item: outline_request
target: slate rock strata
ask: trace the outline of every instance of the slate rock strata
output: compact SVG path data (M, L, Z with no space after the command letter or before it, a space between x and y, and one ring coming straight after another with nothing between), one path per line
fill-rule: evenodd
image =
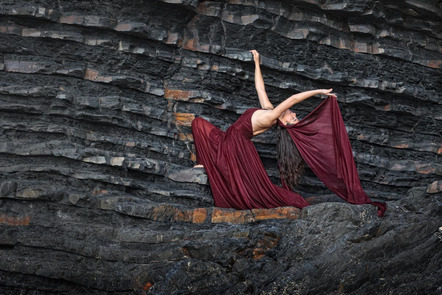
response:
M0 293L131 294L290 294L354 294L395 293L408 294L441 293L441 164L442 10L438 1L255 1L239 0L217 1L180 0L146 1L1 1L0 6L0 251ZM386 218L377 219L374 207L343 204L308 170L297 190L314 205L303 210L290 207L239 211L214 207L205 170L188 168L196 161L190 125L195 116L202 116L224 130L246 109L258 106L253 80L253 64L248 50L254 48L261 52L263 72L269 97L276 104L293 93L316 88L334 87L349 135L363 186L373 200L388 202L389 209ZM253 138L271 179L278 184L273 132ZM302 118L321 102L321 98L312 98L295 107Z
M32 199L2 198L1 205L4 213L0 214L1 238L1 294L55 293L60 294L307 294L374 294L437 294L441 292L441 274L442 236L440 206L433 196L426 195L424 189L414 189L402 200L389 202L389 214L383 218L376 217L376 208L370 205L352 205L344 203L326 202L308 207L301 211L292 207L244 211L214 208L184 208L153 204L145 200L97 197L79 200L75 204L64 196L54 199Z

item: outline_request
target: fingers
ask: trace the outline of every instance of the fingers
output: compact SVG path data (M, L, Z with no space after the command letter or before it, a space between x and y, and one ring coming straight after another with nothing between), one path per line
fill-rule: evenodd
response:
M331 96L337 97L338 96L334 93L332 93L333 89L331 88L329 89L321 89L321 95L325 95L326 97Z
M327 95L331 95L332 90L333 91L332 87L331 89L324 89L324 93L323 94Z
M259 53L255 50L250 50L251 54L252 52L253 57L259 57Z
M255 50L250 50L251 54L252 52L253 59L256 64L259 64L260 58L260 57L259 53Z
M337 97L336 93L332 93L333 89L329 89L327 94L328 96L332 96Z

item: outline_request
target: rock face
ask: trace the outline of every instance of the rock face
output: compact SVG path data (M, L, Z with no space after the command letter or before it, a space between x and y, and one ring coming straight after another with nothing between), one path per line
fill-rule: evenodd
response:
M442 10L438 1L326 1L312 0L291 1L237 0L213 1L192 0L82 1L48 0L30 1L0 0L0 294L381 294L442 294L442 232L441 203L442 103ZM378 219L374 206L354 206L338 201L309 170L296 190L315 204L302 210L290 207L240 211L214 207L204 169L193 169L195 155L190 123L198 115L225 130L246 109L259 106L253 83L253 63L248 49L257 49L262 55L262 68L269 96L274 105L294 93L317 88L334 88L353 148L363 187L374 201L388 201L387 216ZM272 180L279 183L272 130L253 139ZM302 118L321 102L318 96L295 107Z

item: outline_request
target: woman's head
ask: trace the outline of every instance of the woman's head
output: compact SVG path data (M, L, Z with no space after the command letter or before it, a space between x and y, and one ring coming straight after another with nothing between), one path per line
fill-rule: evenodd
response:
M298 123L299 122L299 118L298 120L296 113L293 112L289 109L288 109L282 113L279 118L280 121L285 125L293 125Z
M298 150L286 128L277 125L276 129L277 141L277 155L279 170L281 178L282 183L284 187L293 190L293 187L297 186L302 175L304 171L304 162Z

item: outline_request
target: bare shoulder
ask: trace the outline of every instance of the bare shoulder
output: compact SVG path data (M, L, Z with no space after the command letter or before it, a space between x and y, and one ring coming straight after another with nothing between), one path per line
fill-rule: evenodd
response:
M253 130L253 134L256 135L262 133L266 131L273 126L276 122L273 117L272 114L272 110L262 109L260 110L256 110L253 114L251 118L251 121Z
M255 111L252 116L252 121L260 121L264 118L268 117L272 110L264 109L259 109Z

